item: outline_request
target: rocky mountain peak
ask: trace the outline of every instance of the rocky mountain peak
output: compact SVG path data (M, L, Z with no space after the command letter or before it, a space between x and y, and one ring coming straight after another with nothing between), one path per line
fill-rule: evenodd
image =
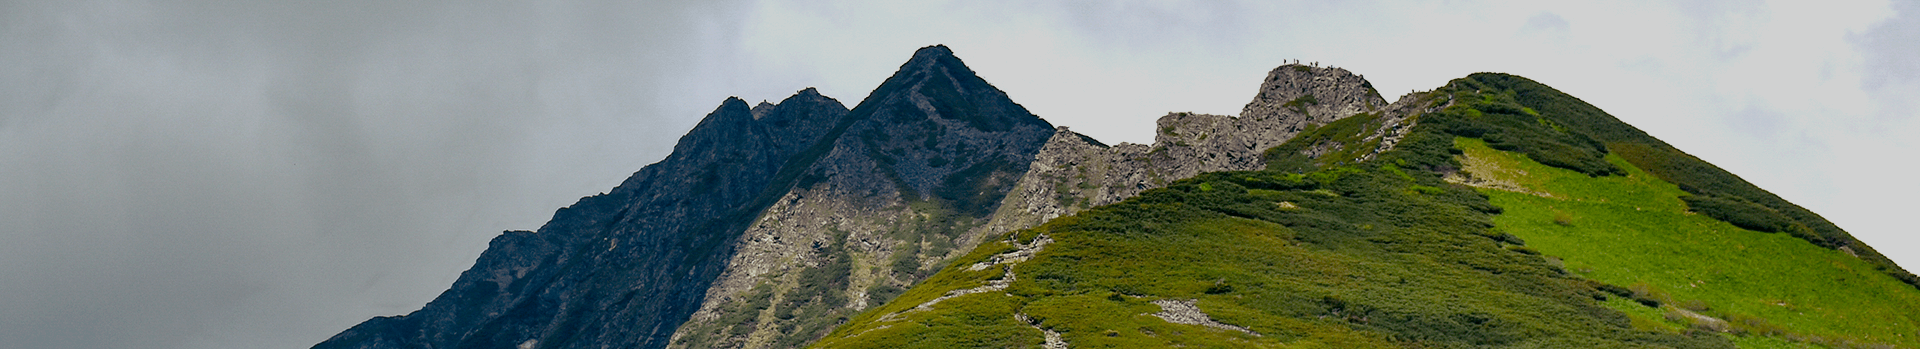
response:
M1273 68L1252 101L1248 103L1239 117L1189 113L1171 113L1157 121L1156 147L1164 147L1171 156L1188 160L1170 163L1168 169L1180 179L1202 172L1238 170L1255 170L1264 168L1263 152L1286 141L1310 126L1326 124L1352 115L1379 110L1388 104L1365 79L1344 69L1293 64Z
M940 196L974 213L985 214L1006 188L983 191L965 188L973 185L958 178L987 173L1022 173L1032 155L1051 133L1052 125L1036 116L980 77L945 46L924 47L848 115L852 122L838 147L864 155L877 163L880 177L896 185L901 192L917 197ZM866 161L850 157L836 159Z
M789 153L811 144L835 124L846 109L844 105L809 88L796 93L777 104L765 102L749 107L747 102L737 97L728 97L712 112L684 136L675 147L675 152L669 157L716 157L714 149L739 147L735 144L749 139L778 149L762 149Z
M749 105L746 101L736 96L730 96L724 100L709 117L703 120L703 122L714 119L716 116L727 119L739 116L745 113L744 115L751 115L751 111L754 107Z
M876 113L893 116L873 120L892 122L914 122L916 117L924 116L964 122L968 127L991 132L998 132L1026 126L1048 128L1052 126L1013 101L1004 93L979 76L945 46L936 45L922 48L892 76L891 76L852 112L858 116Z
M932 45L918 49L907 62L903 65L901 70L913 70L908 67L923 67L945 59L954 57L952 50L943 45Z
M943 45L923 48L846 116L822 143L805 153L818 159L795 160L796 181L743 232L727 271L708 292L700 310L675 333L673 348L795 348L826 334L835 319L886 301L994 231L985 224L1052 134L1052 125L1034 115L980 77ZM765 299L764 307L749 300Z
M1145 191L1205 172L1258 170L1266 167L1264 152L1294 137L1307 127L1325 124L1360 113L1376 111L1388 105L1363 78L1344 69L1294 64L1274 68L1240 117L1180 112L1170 113L1157 120L1155 142L1151 145L1124 143L1110 147L1084 135L1060 128L1036 156L1033 165L1004 203L1026 214L1002 215L992 225L1014 229L1037 225L1051 218L1072 214L1084 208L1117 202Z
M1362 77L1342 68L1324 67L1296 64L1286 64L1271 70L1255 98L1244 107L1240 116L1261 119L1278 116L1290 111L1294 114L1307 115L1309 120L1316 123L1325 123L1344 116L1374 110L1388 104L1369 83Z
M763 101L753 106L751 110L753 118L756 120L762 119L765 115L775 104L774 104L764 100Z

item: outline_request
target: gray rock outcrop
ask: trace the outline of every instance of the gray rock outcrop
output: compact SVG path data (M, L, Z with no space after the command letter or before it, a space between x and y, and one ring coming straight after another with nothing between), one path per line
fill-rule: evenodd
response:
M1284 65L1271 71L1255 97L1238 117L1188 113L1171 113L1158 119L1154 145L1124 143L1110 147L1062 126L1048 142L1002 207L1003 213L996 216L993 225L1004 231L1028 227L1091 207L1113 203L1180 179L1189 178L1204 172L1259 170L1265 168L1264 151L1287 141L1309 127L1324 124L1360 113L1375 111L1388 106L1366 80L1343 69L1294 65Z

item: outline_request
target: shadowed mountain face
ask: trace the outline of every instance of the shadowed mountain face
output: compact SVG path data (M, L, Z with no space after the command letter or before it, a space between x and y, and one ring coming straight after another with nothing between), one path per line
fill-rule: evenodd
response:
M809 88L775 105L764 104L753 109L740 99L728 99L680 141L671 157L642 169L608 194L588 197L560 211L538 232L507 232L494 239L472 269L462 274L451 288L422 309L406 316L374 318L315 346L321 348L504 348L530 344L556 343L574 347L609 345L625 347L659 347L697 305L704 291L725 264L729 244L757 210L754 201L768 190L777 172L797 154L816 144L848 110L840 103Z

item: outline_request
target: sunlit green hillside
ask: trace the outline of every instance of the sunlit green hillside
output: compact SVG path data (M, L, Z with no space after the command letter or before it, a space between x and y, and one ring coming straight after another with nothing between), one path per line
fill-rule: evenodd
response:
M995 347L1040 344L1048 330L1077 347L1396 347L1407 345L1434 347L1731 347L1721 336L1703 333L1676 333L1634 328L1629 318L1600 304L1608 295L1594 283L1563 273L1546 259L1519 249L1491 229L1483 198L1461 186L1437 187L1437 175L1417 180L1379 167L1331 169L1307 175L1267 172L1210 174L1010 236L1025 245L1042 238L1052 240L1030 260L1007 267L991 264L992 256L1016 250L1011 243L996 243L978 250L889 304L855 318L818 344L822 347ZM1152 302L1192 300L1213 321L1248 331L1173 323L1150 315L1168 309ZM992 285L996 279L1012 279L1007 288L960 295L914 310L936 297ZM990 265L974 272L970 266L984 261Z
M1313 129L1270 151L1267 171L1207 173L1109 205L996 238L895 299L848 320L815 346L827 348L1176 347L1229 348L1687 348L1920 347L1920 295L1912 276L1818 216L1660 142L1584 103L1522 77L1477 73L1417 98L1428 111L1411 119L1413 127L1390 151L1371 155L1379 139L1363 139L1392 119L1369 112Z
M1688 211L1681 198L1686 193L1614 156L1608 159L1629 173L1624 176L1590 177L1569 170L1545 166L1517 154L1493 150L1477 139L1458 140L1468 171L1486 179L1519 184L1532 193L1503 190L1483 190L1506 212L1493 218L1500 229L1520 237L1543 254L1563 259L1566 268L1586 278L1640 290L1645 298L1663 303L1652 320L1687 319L1678 311L1687 310L1730 322L1681 320L1668 323L1774 336L1815 343L1892 343L1915 348L1920 330L1920 292L1873 269L1871 264L1843 252L1822 248L1785 234L1752 231Z

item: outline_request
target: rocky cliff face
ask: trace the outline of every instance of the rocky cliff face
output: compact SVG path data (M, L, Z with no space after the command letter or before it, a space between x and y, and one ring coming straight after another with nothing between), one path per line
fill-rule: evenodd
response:
M1109 147L1089 137L1062 128L1048 141L1013 194L1009 195L1003 209L1015 211L996 216L993 225L1016 229L1033 226L1056 217L1068 215L1086 208L1113 203L1176 180L1192 177L1202 172L1256 170L1265 168L1263 152L1286 141L1307 128L1363 113L1376 111L1389 106L1364 78L1343 69L1292 64L1272 69L1256 96L1238 117L1187 113L1171 113L1158 119L1155 143L1151 146L1126 143Z
M779 103L750 108L741 100L730 98L685 136L667 159L642 169L609 193L586 198L557 212L552 220L536 232L506 232L492 241L488 250L444 293L412 315L374 318L320 343L316 348L489 348L662 347L676 327L693 312L710 284L725 267L735 236L772 200L763 198L770 187L780 187L778 171L820 140L848 111L842 104L809 88Z

